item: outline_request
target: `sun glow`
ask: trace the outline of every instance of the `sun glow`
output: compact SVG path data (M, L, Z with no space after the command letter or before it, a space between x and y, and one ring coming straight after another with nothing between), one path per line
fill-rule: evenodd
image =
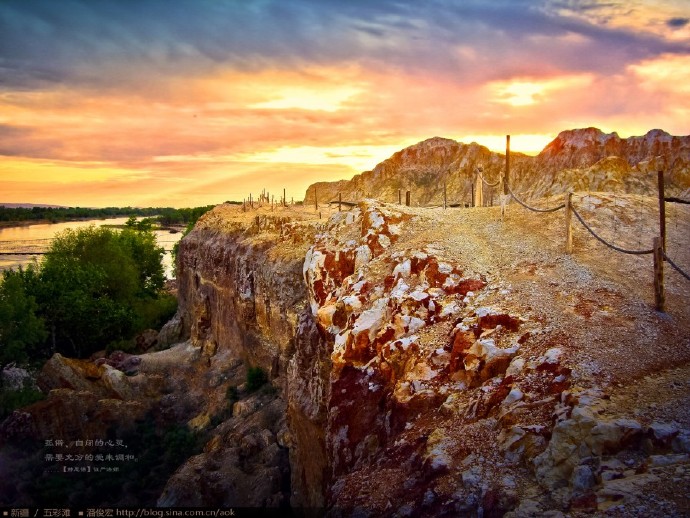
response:
M516 134L511 136L511 152L518 152L530 155L536 155L543 150L544 147L556 137L554 135L546 134ZM464 135L456 140L465 143L475 142L486 147L492 151L500 153L505 153L506 145L506 139L505 135Z
M274 89L273 95L275 95L274 99L248 105L248 108L261 109L298 109L333 112L339 110L346 101L357 95L361 91L359 88L347 86L333 87L329 90L323 88L302 86L303 87L287 87Z
M487 84L486 87L489 97L498 103L507 104L516 107L530 106L547 100L550 94L563 90L581 88L585 87L593 81L593 77L588 74L558 77L550 79L513 79L505 81L495 81Z

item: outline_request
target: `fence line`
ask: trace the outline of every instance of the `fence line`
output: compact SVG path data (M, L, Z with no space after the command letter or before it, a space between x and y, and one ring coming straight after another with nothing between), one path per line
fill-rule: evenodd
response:
M559 210L563 209L567 206L564 203L556 207L548 209L541 209L529 206L524 202L518 198L510 188L506 182L506 187L508 191L512 198L516 201L522 206L529 210L534 212L545 213L555 212Z
M608 242L594 232L594 231L583 219L576 209L571 205L571 209L573 213L580 222L589 232L589 233L599 241L608 247L619 252L632 255L644 255L653 253L653 249L643 250L627 250L616 246Z
M555 212L566 207L566 253L572 253L572 242L571 213L575 215L577 219L594 238L609 248L621 253L633 255L653 255L654 279L655 306L658 311L664 311L665 297L663 267L664 260L686 280L690 281L690 275L673 262L665 252L666 230L665 202L669 201L681 203L688 203L687 201L676 198L665 198L664 193L664 184L663 171L658 171L659 225L660 235L653 240L653 248L645 250L630 250L619 247L610 243L597 234L585 221L573 205L571 199L572 193L566 193L566 203L550 209L541 209L530 206L518 198L509 187L507 175L504 179L504 187L511 197L522 206L530 211L542 213ZM502 203L502 215L504 209Z
M663 258L681 275L687 279L689 282L690 280L690 276L689 274L685 272L679 267L666 255L665 251L662 251Z
M500 176L499 174L499 178L496 182L492 183L489 182L484 178L479 169L476 170L476 171L478 175L485 184L490 187L496 187L500 185Z

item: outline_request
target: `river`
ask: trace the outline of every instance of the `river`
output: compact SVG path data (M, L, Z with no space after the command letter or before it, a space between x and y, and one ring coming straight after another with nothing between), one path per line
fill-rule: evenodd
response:
M124 225L128 218L123 217L97 220L92 220L56 223L52 224L33 224L14 227L0 228L0 252L6 253L11 252L45 251L56 234L67 229L74 229L86 227L93 225ZM168 251L172 249L175 243L181 239L182 232L172 233L166 230L158 230L154 232L158 244L166 249L163 259L166 278L173 278L173 271L172 256ZM36 260L40 261L43 255L0 255L0 271L10 268L15 268L21 265L27 265Z

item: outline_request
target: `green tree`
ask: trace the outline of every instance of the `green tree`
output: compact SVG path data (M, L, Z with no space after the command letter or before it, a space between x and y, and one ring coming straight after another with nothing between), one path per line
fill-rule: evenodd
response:
M107 228L92 226L75 230L67 230L56 237L42 265L39 282L35 283L33 289L49 331L51 351L71 355L84 356L105 347L108 343L128 338L145 327L149 322L143 322L138 317L136 309L147 303L156 304L165 279L161 261L163 249L156 245L152 232L127 229L118 231Z
M36 315L38 308L35 298L27 292L27 285L36 275L36 269L31 265L25 270L7 270L2 273L2 283L0 283L0 366L12 362L27 363L30 358L36 355L37 351L47 336L43 320Z

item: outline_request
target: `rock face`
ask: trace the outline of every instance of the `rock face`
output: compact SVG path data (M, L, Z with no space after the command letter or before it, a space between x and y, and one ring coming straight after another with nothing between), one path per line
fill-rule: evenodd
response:
M260 366L276 377L286 372L300 313L305 301L305 289L301 280L304 252L316 229L307 225L296 232L289 217L258 216L246 226L223 216L235 208L221 206L199 222L194 232L186 237L180 253L178 282L180 311L177 318L189 323L192 343L203 350L210 359L230 356L246 360L249 364Z
M674 194L681 193L690 188L690 136L672 136L661 130L651 130L646 135L621 139L616 133L606 134L595 128L562 131L536 158L511 152L510 188L526 197L539 197L561 194L570 190L609 191L642 194L656 193L656 170L665 170L667 189ZM356 202L365 198L374 198L389 202L398 202L398 191L402 190L403 201L407 190L411 190L413 205L438 205L443 203L443 185L446 184L448 203L469 203L472 199L471 191L475 170L481 166L485 180L494 183L505 168L505 155L493 152L475 143L467 145L449 139L434 137L399 151L373 169L355 176L350 181L320 182L309 187L305 195L305 204L313 204L315 190L320 202L336 200L341 193L344 200ZM493 200L498 203L499 189L485 186L484 204Z
M622 490L607 486L606 477L627 477L630 472L604 475L613 459L636 457L632 469L644 474L650 454L683 455L683 446L660 448L643 442L653 432L636 418L600 418L603 393L582 391L583 376L574 377L572 353L593 337L567 338L554 332L541 315L553 301L548 295L529 310L508 301L510 291L500 287L485 263L467 254L479 252L471 246L450 246L446 235L425 225L423 214L373 202L364 202L354 211L334 215L305 256L304 273L312 321L303 315L297 348L289 370L290 425L296 451L312 450L313 456L295 455L292 468L303 477L299 492L293 494L293 505L326 505L334 515L366 512L376 516L502 513L518 508L523 495L534 492L542 509L609 509ZM661 462L685 462L683 457L671 457ZM656 480L650 477L634 482L643 485ZM524 477L523 466L531 468L533 476ZM559 318L557 326L570 326ZM323 497L315 490L326 487Z

